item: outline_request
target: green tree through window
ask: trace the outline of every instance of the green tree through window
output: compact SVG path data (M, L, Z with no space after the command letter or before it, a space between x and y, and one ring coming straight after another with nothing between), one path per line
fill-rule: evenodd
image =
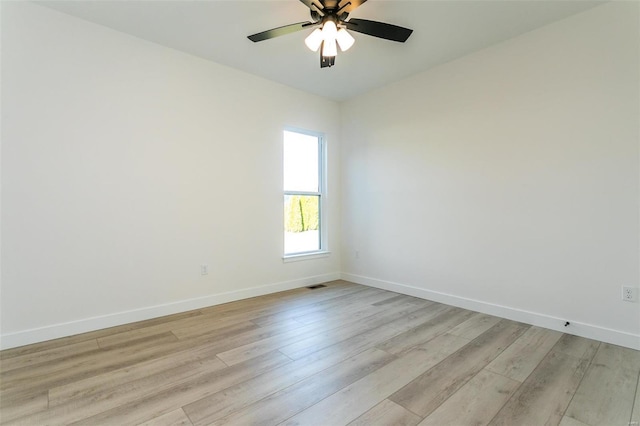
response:
M285 207L285 231L290 232L319 231L319 205L317 196L308 196L292 195Z

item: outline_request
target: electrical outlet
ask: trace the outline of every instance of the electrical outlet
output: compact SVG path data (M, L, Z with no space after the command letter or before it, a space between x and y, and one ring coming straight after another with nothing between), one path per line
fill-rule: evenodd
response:
M208 275L208 265L201 265L201 275Z
M622 289L622 299L623 301L636 302L638 301L638 288L636 288L628 286L623 286Z

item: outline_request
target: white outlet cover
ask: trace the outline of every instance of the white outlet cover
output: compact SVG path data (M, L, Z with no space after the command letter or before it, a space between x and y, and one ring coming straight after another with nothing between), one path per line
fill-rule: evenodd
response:
M638 300L638 288L633 287L623 286L622 289L622 300L632 302L637 302Z

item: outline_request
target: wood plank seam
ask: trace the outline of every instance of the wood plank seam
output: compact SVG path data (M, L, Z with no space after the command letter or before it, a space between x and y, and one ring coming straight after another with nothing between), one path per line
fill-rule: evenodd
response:
M588 362L588 364L585 370L585 374L583 374L579 381L578 385L575 390L579 389L586 376L586 374L591 366L597 352L597 349L590 358ZM574 399L576 395L576 393L574 392L562 413L562 416L565 416L567 411Z
M229 365L222 359L216 354L216 356L215 357L227 367L229 367Z
M639 411L640 411L640 407L637 406L639 400L638 398L638 394L640 391L640 373L639 371L638 376L638 377L636 381L636 388L633 399L634 403L633 402L631 413L629 417L629 425L632 426L638 426L637 424L633 425L634 421L633 416L634 412Z

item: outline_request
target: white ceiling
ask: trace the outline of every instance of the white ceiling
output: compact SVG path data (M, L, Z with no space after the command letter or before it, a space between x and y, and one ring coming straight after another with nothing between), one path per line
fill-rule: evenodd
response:
M207 0L203 1L181 0L116 0L108 1L48 0L39 4L166 46L303 90L340 101L403 78L601 4L603 1L550 0L475 0L469 1L447 0L369 0L349 16L381 21L414 29L413 35L403 44L375 38L352 32L357 43L347 52L338 54L335 67L319 69L319 54L309 51L304 44L304 39L311 29L257 43L247 40L248 35L279 26L309 20L309 9L297 0Z

